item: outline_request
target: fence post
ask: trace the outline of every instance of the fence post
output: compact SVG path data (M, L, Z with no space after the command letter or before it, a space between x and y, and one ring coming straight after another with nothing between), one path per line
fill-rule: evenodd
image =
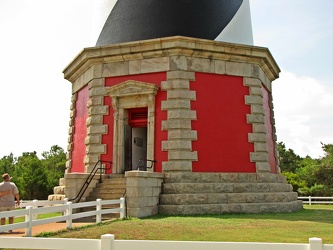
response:
M120 199L120 210L121 208L120 215L120 219L123 219L124 218L125 204L125 199L126 198L122 197Z
M72 229L72 202L68 202L66 203L67 207L65 213L67 217L66 221L66 225L68 229Z
M31 237L32 235L32 219L33 221L32 215L33 207L31 206L27 206L26 209L28 210L28 214L26 215L25 216L25 222L27 222L27 227L25 229L25 236Z
M38 208L38 201L39 200L35 199L32 201L32 205L34 209L37 208ZM37 220L37 216L39 216L37 214L33 214L32 218L34 219L32 220Z
M101 236L101 250L111 250L112 248L112 243L114 240L114 235L112 234L105 234Z
M315 238L309 238L309 242L310 246L309 250L322 250L323 248L322 240L321 238L317 238L313 237Z
M96 202L97 202L96 207L96 223L101 223L102 219L101 211L102 209L101 201L102 201L101 199L97 199Z
M311 196L309 196L309 205L311 205Z

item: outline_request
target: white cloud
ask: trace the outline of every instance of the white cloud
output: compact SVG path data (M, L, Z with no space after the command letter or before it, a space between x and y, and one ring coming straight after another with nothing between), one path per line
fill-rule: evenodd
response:
M280 78L273 83L273 93L274 109L278 141L283 141L287 148L291 148L298 154L303 157L307 155L316 158L323 155L320 142L327 143L333 143L333 135L330 130L333 126L333 90L329 88L314 78L303 76L298 76L293 73L281 71Z

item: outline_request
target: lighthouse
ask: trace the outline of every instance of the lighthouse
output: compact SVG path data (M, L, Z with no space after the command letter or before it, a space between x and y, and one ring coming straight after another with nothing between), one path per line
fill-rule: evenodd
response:
M129 215L143 217L158 214L181 215L196 214L291 212L300 210L302 205L292 187L280 173L276 140L273 103L272 83L279 75L280 70L269 49L253 45L249 0L128 0L100 1L96 9L99 14L96 23L96 46L83 49L64 70L64 76L72 85L67 169L58 189L63 197L74 197L97 162L112 162L112 168L105 167L102 178L106 180L116 177L123 179ZM93 190L101 187L95 179L84 195L83 199L88 199ZM107 192L112 193L112 186Z

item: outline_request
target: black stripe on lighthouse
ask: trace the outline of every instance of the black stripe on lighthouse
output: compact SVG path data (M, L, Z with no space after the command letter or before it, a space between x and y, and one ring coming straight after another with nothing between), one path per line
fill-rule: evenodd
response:
M99 36L96 46L149 39L165 37L178 35L199 38L214 40L228 24L232 19L242 4L243 0L118 0L111 11Z

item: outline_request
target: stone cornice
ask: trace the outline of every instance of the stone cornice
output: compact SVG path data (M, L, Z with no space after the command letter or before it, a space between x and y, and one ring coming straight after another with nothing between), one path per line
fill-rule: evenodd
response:
M171 37L116 44L106 46L86 48L81 51L63 71L65 79L74 82L77 78L94 65L108 63L160 57L175 56L175 55L182 56L202 57L234 62L251 63L259 65L268 77L271 82L279 77L280 70L276 62L267 48L261 47L237 44L220 42L209 40L177 36Z

